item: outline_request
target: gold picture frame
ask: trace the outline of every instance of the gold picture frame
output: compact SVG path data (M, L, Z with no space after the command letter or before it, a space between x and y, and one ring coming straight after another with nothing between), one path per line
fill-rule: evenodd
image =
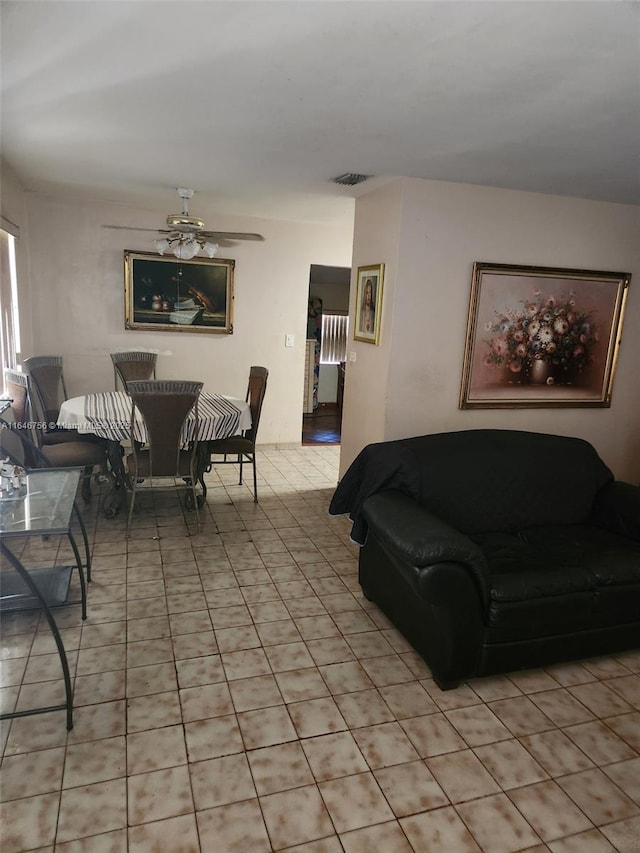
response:
M375 345L379 344L382 306L384 270L384 264L357 267L355 319L354 326L354 340L370 343Z
M619 351L625 306L631 278L629 273L474 262L473 267L459 408L497 408L610 407L613 382Z
M220 258L181 260L149 253L124 250L125 307L125 329L172 332L191 332L225 334L233 334L233 310L235 261Z

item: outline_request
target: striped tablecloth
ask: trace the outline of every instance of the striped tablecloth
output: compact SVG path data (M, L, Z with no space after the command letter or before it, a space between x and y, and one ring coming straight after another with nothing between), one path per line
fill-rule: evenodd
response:
M130 440L131 398L124 392L112 391L71 398L62 404L57 422L60 427L77 429L79 433L89 433L118 442ZM185 443L196 438L199 442L227 437L250 428L251 418L249 404L242 400L203 392L198 399L198 434L194 436L195 428L195 416L193 412L187 417L182 438ZM141 415L137 413L133 438L146 444L147 439L146 430Z

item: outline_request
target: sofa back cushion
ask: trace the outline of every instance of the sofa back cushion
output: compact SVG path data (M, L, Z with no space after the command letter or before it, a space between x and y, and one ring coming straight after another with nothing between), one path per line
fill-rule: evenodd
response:
M419 494L416 499L433 513L467 534L485 531L507 531L552 524L579 524L588 521L598 491L614 477L589 442L577 438L511 430L469 430L420 437L399 442L417 467Z

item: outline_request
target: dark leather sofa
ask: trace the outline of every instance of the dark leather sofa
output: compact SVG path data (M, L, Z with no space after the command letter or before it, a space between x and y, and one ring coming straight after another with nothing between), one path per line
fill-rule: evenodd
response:
M328 512L334 515L349 513L353 521L352 538L361 544L358 576L365 595L377 604L427 661L440 688L453 688L466 679L640 647L640 487L616 480L589 442L576 438L512 430L473 430L430 435L370 445L354 461L337 487Z

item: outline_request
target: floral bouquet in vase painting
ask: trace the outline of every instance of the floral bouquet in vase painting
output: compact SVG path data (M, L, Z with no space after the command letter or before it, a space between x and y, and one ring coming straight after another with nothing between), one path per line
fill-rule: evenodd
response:
M598 328L593 319L592 312L581 311L576 302L573 290L558 300L553 296L545 296L537 289L531 302L523 302L523 309L496 313L495 321L486 323L485 331L492 333L492 337L485 341L488 351L484 360L487 365L503 370L507 382L530 382L538 384L576 384L594 359L594 350L599 338Z

